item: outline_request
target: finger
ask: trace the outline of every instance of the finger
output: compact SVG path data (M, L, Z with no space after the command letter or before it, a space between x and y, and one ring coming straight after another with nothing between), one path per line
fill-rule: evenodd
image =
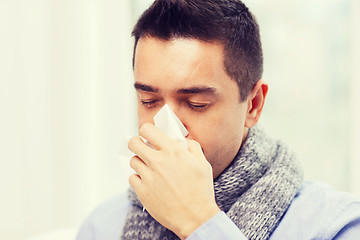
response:
M205 157L202 149L200 144L197 141L186 138L186 139L188 146L188 151L192 153L196 158L202 161L207 161Z
M149 165L149 156L151 156L155 150L153 149L143 142L143 140L139 137L133 137L129 140L128 145L129 150L136 154L138 156L143 160L146 165Z
M134 174L129 177L129 183L130 185L133 189L138 198L143 205L144 206L143 201L143 196L147 196L144 186L144 185L140 176L136 174ZM145 206L144 208L143 206L143 212L145 210Z
M143 160L142 160L137 156L135 156L130 159L130 166L140 177L142 179L144 178L146 173L148 169L146 165Z
M139 130L139 134L158 150L166 148L170 146L174 140L162 132L154 125L150 123L145 123Z
M142 183L141 177L137 174L132 174L129 178L129 183L132 188L133 188L136 193L141 189Z

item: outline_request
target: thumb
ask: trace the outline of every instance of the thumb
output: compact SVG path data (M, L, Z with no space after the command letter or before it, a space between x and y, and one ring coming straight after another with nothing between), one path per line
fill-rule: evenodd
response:
M186 139L188 146L188 151L194 155L195 157L201 161L205 161L207 162L200 144L197 141L188 139L186 137Z

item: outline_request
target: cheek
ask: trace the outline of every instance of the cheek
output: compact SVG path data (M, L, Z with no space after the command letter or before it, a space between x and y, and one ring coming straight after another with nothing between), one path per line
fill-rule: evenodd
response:
M219 173L230 163L237 153L240 147L242 140L244 128L244 119L242 114L236 114L239 112L232 111L231 113L227 114L222 113L221 118L216 117L203 119L202 118L194 120L189 126L190 137L199 142L204 152L206 158L213 167L215 173Z
M233 147L238 145L241 140L242 136L242 130L240 122L226 121L221 121L213 125L207 126L203 126L202 134L198 138L203 142L204 148L210 154L213 152L219 152L223 151L225 152L232 151Z
M226 130L226 123L220 119L208 117L202 118L204 117L198 117L200 118L195 118L187 122L186 126L189 133L189 138L190 138L200 143L206 155L210 152L216 148L216 143L222 140L223 136L223 131Z
M214 129L206 139L203 139L203 150L206 158L213 168L213 174L215 179L219 174L221 174L232 161L238 152L240 148L242 141L242 132L241 125L237 124L236 126L229 126L229 125Z

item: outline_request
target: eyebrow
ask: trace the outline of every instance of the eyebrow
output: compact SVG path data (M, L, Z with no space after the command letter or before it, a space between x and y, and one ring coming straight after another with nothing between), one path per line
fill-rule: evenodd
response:
M200 94L198 93L212 94L216 93L216 89L211 87L195 86L196 87L186 88L179 89L178 88L177 93L182 94Z
M212 87L202 86L193 86L195 87L186 88L182 88L177 90L176 93L179 94L214 94L216 93L216 89ZM139 90L149 92L159 93L160 90L157 88L144 84L139 83L135 83L134 86L136 90Z
M136 90L140 90L148 92L152 92L157 93L159 92L159 89L157 88L151 87L151 86L139 83L135 83L134 86Z

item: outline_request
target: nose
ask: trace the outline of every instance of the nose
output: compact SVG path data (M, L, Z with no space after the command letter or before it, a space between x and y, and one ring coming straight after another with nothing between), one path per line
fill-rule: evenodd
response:
M184 117L181 113L181 106L178 106L178 104L170 103L166 103L169 107L172 112L173 110L173 112L180 121L184 126L187 130L188 132L188 127L187 125ZM189 132L188 134L184 137L188 137L189 136Z
M174 112L178 119L182 122L181 120L180 107L179 108L178 104L170 102L166 102L165 105L167 104L171 110L172 111Z
M176 103L170 101L166 101L164 105L168 105L171 110L175 113L175 112L178 108Z

